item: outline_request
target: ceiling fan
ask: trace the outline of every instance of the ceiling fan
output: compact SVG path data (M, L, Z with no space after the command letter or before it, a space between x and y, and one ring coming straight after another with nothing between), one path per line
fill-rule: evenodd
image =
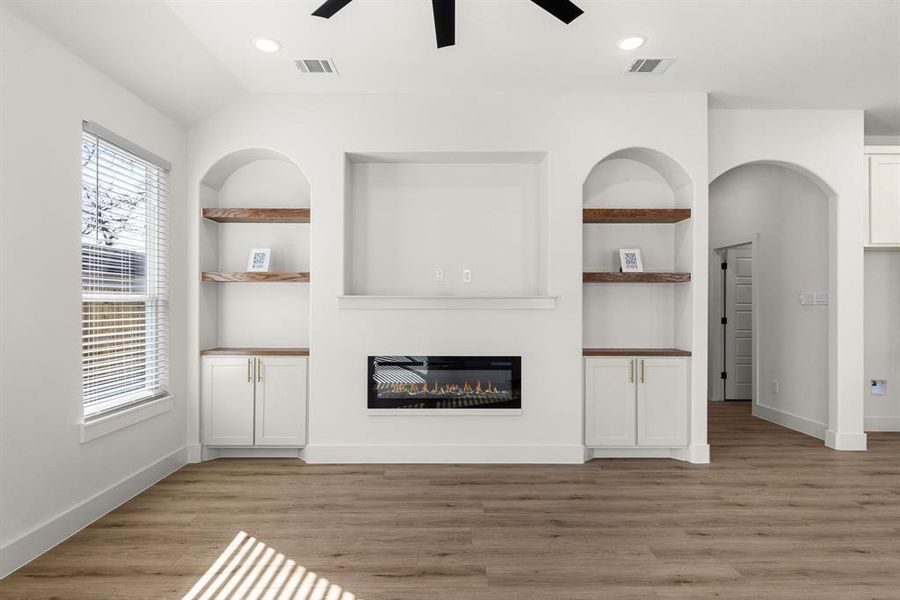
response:
M436 38L438 48L455 45L455 0L432 0ZM566 24L570 23L583 13L582 9L569 0L530 0L535 4L542 8ZM331 17L351 2L353 0L326 0L320 7L313 12L313 16L327 18Z

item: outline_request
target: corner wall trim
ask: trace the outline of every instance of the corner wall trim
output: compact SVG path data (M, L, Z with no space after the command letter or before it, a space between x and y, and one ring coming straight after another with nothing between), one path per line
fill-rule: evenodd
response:
M825 440L827 427L824 423L820 423L809 419L760 404L753 405L753 415L776 424L813 437L821 440Z
M56 516L46 521L23 535L0 548L0 578L3 578L67 539L79 531L185 465L187 454L186 447L182 447L139 471L125 478Z
M867 451L867 437L865 433L850 433L836 432L828 430L825 437L825 445L832 449L840 451Z
M494 445L485 444L437 445L430 444L384 445L335 444L331 445L308 445L304 452L304 460L310 464L325 464L348 463L352 464L373 463L399 464L434 463L501 464L517 463L534 464L583 464L585 459L584 446L580 444L564 445Z

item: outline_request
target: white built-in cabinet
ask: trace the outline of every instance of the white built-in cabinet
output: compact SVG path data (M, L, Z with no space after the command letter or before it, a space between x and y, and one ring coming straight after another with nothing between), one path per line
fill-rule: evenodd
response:
M302 446L306 444L307 384L307 358L299 356L206 356L202 357L202 375L201 386L203 429L203 443L208 446Z
M866 147L867 179L867 197L868 219L867 247L900 247L900 147L895 146L875 147Z
M679 357L634 357L619 357L585 358L585 445L591 447L627 448L634 447L682 447L688 444L688 359Z

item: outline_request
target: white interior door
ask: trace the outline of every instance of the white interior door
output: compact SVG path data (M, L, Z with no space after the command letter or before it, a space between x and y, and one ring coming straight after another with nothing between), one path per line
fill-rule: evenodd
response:
M253 444L254 386L253 382L252 357L229 356L227 357L204 357L202 363L201 393L203 410L202 414L204 437L203 442L208 445L219 446L248 446Z
M255 443L259 446L271 445L280 446L301 446L306 444L306 404L307 382L307 359L302 357L288 357L264 356L258 358L256 369L256 411L255 426L256 434Z
M750 244L732 247L727 250L727 268L725 272L725 373L725 400L751 400L753 371L752 358L753 332L752 327L753 301L753 269L752 248Z

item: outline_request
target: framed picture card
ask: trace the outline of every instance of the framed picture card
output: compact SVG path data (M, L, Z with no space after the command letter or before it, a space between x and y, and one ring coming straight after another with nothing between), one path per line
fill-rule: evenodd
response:
M270 248L254 248L251 249L248 261L248 272L267 272L269 269L271 250Z
M640 249L619 249L620 256L621 272L625 273L634 272L638 273L643 272L643 268Z

